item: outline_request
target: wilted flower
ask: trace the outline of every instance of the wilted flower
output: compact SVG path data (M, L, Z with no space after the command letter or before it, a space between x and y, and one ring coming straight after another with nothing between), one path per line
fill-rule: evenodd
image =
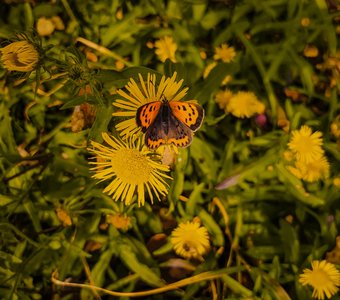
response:
M7 70L12 71L29 72L33 71L36 67L39 60L39 54L33 44L26 40L22 40L20 41L16 41L0 49L1 56L0 60L3 65Z

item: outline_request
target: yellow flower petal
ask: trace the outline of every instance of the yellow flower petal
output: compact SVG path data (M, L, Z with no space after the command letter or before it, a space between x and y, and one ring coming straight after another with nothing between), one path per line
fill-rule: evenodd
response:
M100 181L112 180L104 189L104 193L111 195L114 200L122 200L128 205L132 202L137 190L137 197L138 205L144 205L145 199L144 191L146 185L151 202L153 202L153 197L151 190L156 195L157 199L167 194L168 190L168 185L165 180L172 178L164 173L169 171L169 167L151 159L150 156L150 151L142 147L140 140L134 140L131 138L123 142L120 140L103 132L102 137L109 146L105 146L93 141L91 142L92 148L88 150L93 153L100 159L96 162L91 162L96 166L91 169L96 172L92 177Z

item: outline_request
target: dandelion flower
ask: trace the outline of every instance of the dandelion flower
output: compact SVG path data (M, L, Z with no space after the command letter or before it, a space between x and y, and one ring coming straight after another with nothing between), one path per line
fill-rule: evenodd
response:
M97 165L91 169L96 172L92 177L101 181L111 180L111 182L107 185L103 191L112 197L115 201L119 200L124 201L127 206L131 203L135 194L137 194L138 206L144 205L145 201L145 192L147 192L152 204L153 202L154 194L159 201L161 196L165 196L168 192L168 185L165 180L172 178L163 173L169 171L169 167L151 159L150 155L150 151L142 146L140 139L135 140L132 138L124 142L103 132L102 136L108 147L93 141L91 142L92 148L88 150L93 153L99 158L96 162L91 163Z
M312 297L319 299L324 299L326 294L327 299L333 296L338 290L337 286L340 286L340 273L333 264L329 263L325 260L321 261L314 260L312 263L312 270L308 269L304 269L303 274L300 274L299 282L303 285L310 285L314 288L313 292Z
M177 49L177 45L173 40L173 38L169 36L165 36L156 41L155 42L155 48L156 48L155 52L158 57L160 61L165 62L166 59L170 59L172 62L176 62L175 54Z
M322 157L307 163L306 162L298 161L296 162L296 166L300 173L303 180L310 182L314 182L324 178L327 178L329 174L330 165L329 164L326 157L322 156Z
M117 94L118 94L125 99L117 99L112 105L122 110L114 113L113 116L128 117L128 119L121 122L116 125L116 129L121 132L119 133L123 136L131 135L140 131L135 120L138 108L147 103L157 101L162 101L163 97L170 101L180 101L186 94L189 88L185 88L179 91L183 83L183 79L178 82L176 80L177 73L175 71L171 78L163 76L158 86L156 88L156 75L148 73L146 83L140 73L139 75L139 85L132 77L129 82L125 87L128 93L121 89L117 90Z
M251 92L249 92L239 91L239 92L233 95L229 100L226 107L226 111L230 113L239 118L249 118L254 115L264 113L265 109L265 107L263 103L259 101L255 94Z
M223 43L220 47L216 47L215 49L214 60L221 60L226 63L228 63L232 61L236 55L236 53L234 47L229 47L228 44Z
M176 254L185 258L193 258L202 260L202 256L207 253L210 248L209 237L207 229L204 227L200 227L200 223L196 222L187 222L183 223L180 223L178 227L172 231L171 238L171 242L176 253Z
M303 125L299 130L295 130L292 132L292 136L288 145L289 149L295 154L298 161L306 162L307 163L318 159L323 156L324 151L321 147L322 143L322 133L318 131L313 133L310 127Z
M226 111L227 106L230 100L233 95L232 91L231 91L227 89L225 90L221 90L216 93L215 97L215 101L218 105L220 109L222 109Z
M39 56L38 52L32 44L25 40L20 41L16 41L0 49L1 58L0 59L3 65L7 70L12 71L29 72L34 70L39 60Z

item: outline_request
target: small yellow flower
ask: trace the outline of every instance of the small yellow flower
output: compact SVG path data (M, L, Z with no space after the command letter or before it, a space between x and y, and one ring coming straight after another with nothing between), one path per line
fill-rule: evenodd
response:
M327 298L331 298L338 291L338 287L336 287L340 285L340 273L333 264L329 263L325 260L319 261L315 259L312 263L312 270L308 269L304 269L302 274L300 274L299 282L303 285L310 285L314 288L313 292L312 297L319 299L325 299L325 294Z
M289 149L295 154L298 161L306 162L307 163L320 158L323 156L324 151L321 146L323 142L321 136L322 138L322 133L318 131L313 133L310 127L303 125L299 130L295 130L292 132L292 136L288 145Z
M308 162L308 163L300 161L295 162L295 168L293 167L288 167L289 171L294 175L300 179L302 179L309 182L314 182L328 177L329 175L329 171L330 167L329 162L328 162L326 157L321 157L321 158Z
M302 18L300 24L302 25L300 26L307 27L309 26L311 22L309 18L305 17L306 18Z
M264 113L265 109L265 107L263 103L259 101L255 94L251 92L249 92L239 91L230 98L227 104L226 108L227 112L228 112L239 118L249 118L254 115Z
M166 59L170 59L172 62L176 62L176 58L175 55L177 48L177 44L172 40L174 39L170 36L165 36L156 41L155 42L155 48L156 48L155 52L158 57L160 61L165 62Z
M226 63L228 63L232 61L236 55L236 53L234 47L229 47L228 44L223 43L220 47L216 47L215 49L214 60L221 60Z
M231 91L227 89L225 90L220 90L216 93L215 97L215 101L218 105L220 109L222 109L226 111L227 107L228 104L230 100L233 95L232 91Z
M329 162L328 162L326 157L322 157L318 159L308 163L302 162L300 161L296 162L297 168L301 170L302 175L302 179L309 182L314 182L328 177L329 175L329 171L330 167Z
M319 52L318 48L312 45L306 45L303 51L305 57L311 57L309 58L317 57L319 53Z
M207 58L207 53L203 50L202 49L199 53L202 60L208 59Z
M163 173L169 171L169 167L151 159L150 154L152 153L147 148L143 147L141 141L131 138L124 142L103 132L102 136L108 147L93 141L91 142L92 148L88 150L93 153L99 158L96 162L91 163L97 165L90 170L96 171L92 177L99 180L100 182L108 180L112 181L104 188L103 192L111 196L114 201L121 200L127 205L131 204L134 195L137 194L137 201L139 206L144 205L145 201L145 190L148 193L151 203L153 203L154 194L159 201L161 196L165 196L168 192L168 185L165 180L172 178Z
M37 64L39 59L39 55L37 51L33 45L29 42L25 40L20 41L16 41L0 49L1 57L1 61L4 66L7 70L12 71L29 72L34 70Z
M118 214L111 215L107 215L106 220L109 223L114 227L117 229L123 229L121 230L126 231L132 226L132 222L131 217L128 216L124 214L116 213Z
M333 179L333 185L337 187L340 187L340 177L337 177Z
M114 113L113 116L126 117L130 118L117 124L116 128L120 133L123 136L131 135L140 131L136 123L136 115L138 108L147 103L157 101L162 101L164 96L169 101L180 101L186 94L189 88L180 89L183 82L183 79L178 82L176 80L177 73L175 72L171 78L162 77L158 87L156 84L156 75L148 73L146 82L143 78L141 74L139 74L139 85L132 77L129 82L125 87L128 93L121 89L116 92L125 99L117 99L112 105L122 110Z
M55 30L55 26L52 20L52 19L44 17L40 17L37 22L36 25L36 29L39 35L42 36L47 36L51 35L54 31Z
M180 223L178 227L172 231L171 238L171 242L176 253L176 254L185 258L193 258L203 260L202 256L207 253L210 248L210 245L208 232L205 227L200 227L200 222L187 222L185 223Z

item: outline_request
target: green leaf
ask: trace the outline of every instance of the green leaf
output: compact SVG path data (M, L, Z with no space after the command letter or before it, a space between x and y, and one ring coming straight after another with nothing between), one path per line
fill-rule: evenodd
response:
M132 271L140 276L140 278L148 284L152 286L160 287L165 285L164 284L157 274L146 265L138 260L136 254L132 251L131 247L125 244L119 244L119 255L123 263Z

